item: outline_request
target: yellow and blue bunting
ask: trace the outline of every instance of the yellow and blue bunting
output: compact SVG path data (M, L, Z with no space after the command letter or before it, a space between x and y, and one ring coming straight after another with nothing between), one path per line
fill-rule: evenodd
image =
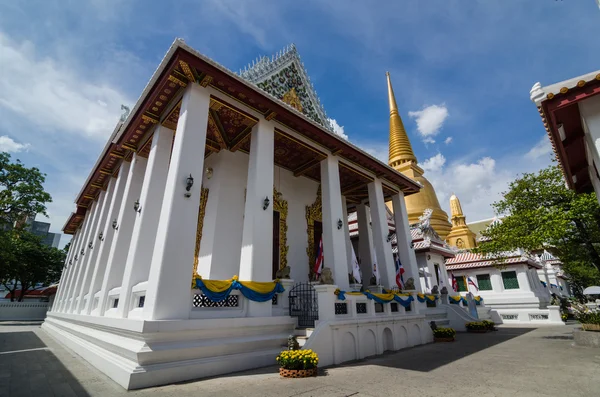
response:
M448 298L450 303L453 304L457 304L464 303L464 305L465 305L469 304L466 298L461 296L449 296ZM474 296L473 298L474 300L476 305L480 305L483 300L483 298L479 296Z
M341 301L345 300L347 295L354 295L356 296L363 295L370 299L382 304L387 303L394 301L400 304L404 307L409 307L411 302L414 300L413 296L409 294L400 294L391 292L381 293L383 294L376 293L372 293L368 290L363 292L347 292L339 290L336 290L336 294Z
M422 303L427 301L431 303L434 303L437 299L438 297L435 295L427 295L420 293L418 293L417 296L417 300Z
M239 281L235 275L232 279L226 280L203 280L198 274L193 278L192 288L201 290L203 294L213 301L218 302L225 300L230 294L232 290L239 290L243 296L252 301L261 302L271 301L274 295L285 291L284 287L278 280L270 282Z

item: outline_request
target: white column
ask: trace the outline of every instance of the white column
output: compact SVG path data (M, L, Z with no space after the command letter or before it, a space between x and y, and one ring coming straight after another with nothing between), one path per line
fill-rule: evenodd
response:
M387 242L387 237L389 233L389 229L387 221L386 205L385 204L381 182L377 177L375 180L368 185L369 201L371 212L373 234L374 246L378 262L377 264L381 279L381 283L385 288L389 288L395 286L395 266L393 260L393 255L391 247L391 243Z
M117 314L121 317L127 317L135 302L132 302L132 287L141 282L147 281L149 273L153 249L157 231L168 171L170 154L174 131L160 125L155 130L139 199L141 211L136 218L131 239L130 250L125 266Z
M205 214L199 255L198 272L203 278L218 280L230 279L234 275L238 274L240 268L241 250L232 248L242 247L243 230L240 226L244 219L244 191L247 185L247 172L242 171L248 169L248 156L240 152L233 153L225 149L215 156L212 166L214 170L212 178L206 181L206 186L209 190L208 199L205 210ZM272 210L271 205L268 210Z
M341 219L343 223L347 223L347 217L342 209L341 189L339 175L339 167L338 158L333 155L329 155L326 159L321 162L322 211L323 245L324 265L332 269L335 284L342 290L349 290L349 284L346 260L347 257L344 230L344 228L338 228L338 223Z
M392 201L397 241L398 254L401 262L405 270L404 277L405 282L409 278L413 278L416 290L422 293L422 286L420 282L419 271L415 253L412 247L412 240L405 200L403 191L392 197Z
M84 221L79 229L76 233L76 240L72 244L70 249L73 253L69 262L68 267L68 271L64 281L64 285L62 286L63 292L61 296L61 301L56 311L63 312L67 304L70 291L70 286L73 276L77 269L77 264L79 256L78 253L79 253L78 249L81 241L83 239L85 219Z
M157 320L170 319L188 319L191 308L190 292L198 213L204 162L204 155L210 98L206 90L194 83L189 85L184 94L174 142L152 258L143 312L144 318ZM186 192L186 180L191 174L195 181L190 190Z
M74 284L83 262L85 258L81 254L82 247L84 242L87 238L89 227L91 220L90 209L86 213L81 230L81 237L78 241L76 248L75 256L73 262L73 268L70 277L67 282L65 300L63 303L61 312L70 313L70 309L72 301L70 301L74 294Z
M527 270L521 269L515 269L517 275L517 279L519 283L519 288L524 291L531 291L532 289L527 276L526 271Z
M102 316L109 308L107 307L109 293L112 289L120 286L123 280L124 270L130 247L134 223L140 214L134 210L134 202L139 199L143 180L147 162L147 159L141 157L136 154L133 155L120 208L119 215L117 219L119 227L115 234L107 262L107 266L101 290L99 302L99 314ZM116 314L116 310L110 312Z
M90 254L89 246L90 236L95 223L97 220L97 215L99 212L99 203L95 200L91 205L90 209L88 212L87 217L89 218L84 238L80 246L78 265L78 269L71 286L71 294L72 298L67 311L74 314L77 304L76 300L79 295L79 291L85 270Z
M359 245L360 267L362 275L362 281L363 287L367 288L369 285L369 281L372 276L372 266L374 259L372 249L373 251L373 242L372 229L370 225L370 210L363 202L357 206L357 219L359 235Z
M116 222L118 228L118 222L117 218L119 213L123 195L131 163L127 161L122 161L117 178L113 178L109 181L108 190L110 201L108 212L105 223L102 227L103 240L99 242L99 250L89 289L89 298L84 309L84 314L90 314L97 315L99 312L99 307L95 307L94 303L96 298L96 294L100 292L103 281L105 276L108 259L113 241L116 231L113 227L113 223Z
M244 215L239 276L240 280L261 281L272 281L273 229L273 206L274 156L274 123L261 120L254 128L252 132L250 154L248 168L247 188ZM248 315L254 317L271 316L272 306L270 302L254 302L250 301ZM267 197L270 205L265 209L264 202Z
M62 272L57 294L52 310L54 312L58 312L64 300L67 280L69 279L73 266L72 267L73 260L75 253L77 242L80 236L80 232L79 230L75 232L72 238L70 247L65 261L65 265Z
M96 205L94 217L86 247L87 251L84 266L83 273L79 283L75 290L75 297L79 299L74 305L74 313L78 314L83 306L83 301L93 270L89 269L94 266L98 250L98 239L97 241L98 232L103 216L106 212L106 191L101 191ZM91 248L88 246L91 242Z
M353 270L352 245L351 241L348 221L348 217L347 202L346 197L342 195L342 212L344 216L342 217L344 232L345 239L346 255L347 273L352 274Z

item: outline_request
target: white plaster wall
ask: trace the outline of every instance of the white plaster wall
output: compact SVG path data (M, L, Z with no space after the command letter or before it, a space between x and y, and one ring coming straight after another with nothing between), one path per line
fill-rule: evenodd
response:
M249 155L239 152L235 153L213 154L206 159L205 168L213 168L213 175L209 180L205 173L203 179L203 187L209 188L209 192L204 221L198 268L199 274L205 277L210 274L212 279L226 279L239 272L244 205ZM304 177L294 177L292 172L275 166L274 173L274 187L282 194L282 198L288 202L287 231L287 244L289 248L287 258L290 269L290 276L295 282L308 281L309 265L306 251L308 244L307 236L306 207L314 202L317 195L318 183ZM219 173L221 161L228 161L228 173ZM219 211L218 208L226 208L226 211ZM223 183L229 184L225 189ZM215 268L222 267L220 271ZM227 178L224 183L222 178Z
M46 315L49 308L51 306L49 302L0 302L0 321L35 320L42 320L46 318Z

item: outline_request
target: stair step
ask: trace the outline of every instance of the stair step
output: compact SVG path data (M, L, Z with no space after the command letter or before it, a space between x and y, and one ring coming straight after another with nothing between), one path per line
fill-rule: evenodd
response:
M308 337L314 332L314 328L296 328L294 334L297 337L304 337L304 336Z

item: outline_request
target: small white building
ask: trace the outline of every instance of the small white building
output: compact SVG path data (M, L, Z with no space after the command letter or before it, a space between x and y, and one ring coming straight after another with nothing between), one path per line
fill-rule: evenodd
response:
M262 58L237 75L176 39L133 108L115 128L76 199L77 209L65 223L64 232L74 235L54 304L42 328L124 387L131 389L217 375L272 364L290 334L303 335L303 344L319 353L321 365L330 365L432 341L420 287L399 302L380 304L364 295L335 295L335 290L348 291L353 260L347 218L348 212L358 211L358 227L370 230L370 256L377 256L382 288L394 287L396 272L388 225L386 201L393 204L398 252L408 277L417 279L419 272L411 241L404 196L419 192L420 185L333 133L294 46L274 59ZM334 284L310 285L321 240L325 267L330 269ZM362 273L369 278L372 271L367 267ZM446 310L437 309L445 319Z
M551 295L549 289L544 286L537 272L544 269L543 265L539 262L520 251L505 254L501 259L488 258L480 254L468 252L462 252L446 261L446 266L451 278L455 277L460 295L465 295L469 292L482 297L486 307L490 308L492 320L500 324L516 324L520 323L533 324L564 324L561 320L558 308L549 309Z

